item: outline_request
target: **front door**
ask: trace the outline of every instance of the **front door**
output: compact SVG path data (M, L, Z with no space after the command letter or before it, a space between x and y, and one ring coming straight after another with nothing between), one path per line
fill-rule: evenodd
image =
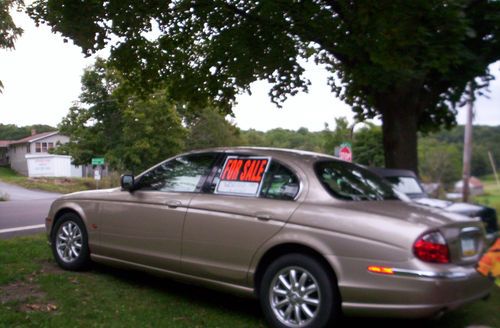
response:
M199 191L201 186L215 159L216 154L209 153L181 156L164 162L148 171L138 178L133 192L117 190L112 192L100 203L99 216L100 245L97 254L135 263L176 271L180 268L180 262L182 230L187 210L191 200Z

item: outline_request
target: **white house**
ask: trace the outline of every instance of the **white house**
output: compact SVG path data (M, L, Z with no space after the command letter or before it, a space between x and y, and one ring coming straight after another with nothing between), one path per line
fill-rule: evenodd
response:
M33 129L32 135L19 140L10 141L8 145L8 151L7 155L11 168L20 173L27 176L82 176L81 172L81 168L72 166L70 156L55 155L49 154L49 150L69 142L69 137L62 135L57 131L37 133Z

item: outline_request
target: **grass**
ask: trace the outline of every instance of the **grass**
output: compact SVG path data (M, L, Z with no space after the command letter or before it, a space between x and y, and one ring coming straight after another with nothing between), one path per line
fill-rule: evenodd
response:
M492 207L496 209L498 214L500 215L500 185L497 185L496 181L493 175L489 175L491 176L482 177L481 180L484 186L484 194L479 196L475 196L474 201L480 204L486 205Z
M256 300L245 299L199 287L191 286L133 271L115 269L104 266L94 265L90 271L78 273L59 270L53 260L44 235L38 235L0 241L0 327L260 327L266 327ZM470 325L483 325L493 327L500 327L500 317L497 312L500 307L500 289L496 288L488 302L479 301L447 314L439 321L415 320L357 319L347 318L343 320L343 326L423 327L466 327ZM17 297L9 298L14 293Z
M64 194L84 190L96 189L96 183L94 179L90 178L31 178L20 175L10 168L0 167L0 181L20 186L25 188L62 193ZM119 185L118 177L112 176L108 177L104 177L99 183L99 189L115 187Z

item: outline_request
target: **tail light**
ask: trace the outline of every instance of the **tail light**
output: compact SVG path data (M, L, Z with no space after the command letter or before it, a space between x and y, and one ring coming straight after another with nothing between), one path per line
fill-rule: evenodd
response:
M426 262L441 263L450 263L449 249L445 239L441 233L437 232L432 232L424 235L417 240L414 244L413 248L415 256L421 260Z

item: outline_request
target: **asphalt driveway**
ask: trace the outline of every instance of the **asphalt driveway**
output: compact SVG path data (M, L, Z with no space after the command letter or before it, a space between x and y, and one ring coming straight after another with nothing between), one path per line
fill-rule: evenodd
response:
M48 212L50 204L61 194L42 191L30 190L17 186L0 182L0 192L7 193L9 201L0 201L0 238L4 239L15 236L32 234L44 231L44 220Z

